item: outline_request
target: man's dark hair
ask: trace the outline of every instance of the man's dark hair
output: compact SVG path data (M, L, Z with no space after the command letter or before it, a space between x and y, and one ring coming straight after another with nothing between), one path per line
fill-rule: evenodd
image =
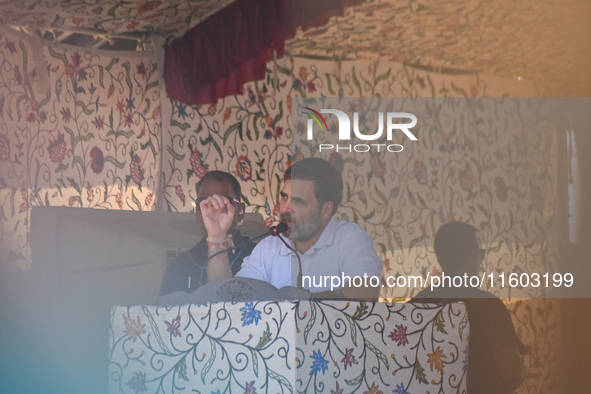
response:
M333 203L332 215L334 215L342 201L343 187L343 181L340 172L327 161L319 158L306 158L295 163L285 171L284 177L284 181L293 179L306 180L310 180L314 181L315 191L315 197L317 198L319 208L329 201Z
M241 198L241 188L240 184L236 178L232 175L226 172L217 170L213 170L206 173L204 177L196 184L196 191L199 195L199 190L202 184L206 181L211 180L219 182L229 182L239 201Z
M465 261L466 257L471 251L474 246L478 247L476 238L477 228L471 225L457 221L453 221L440 227L435 236L434 243L434 247L438 262L444 270L453 270L461 262Z

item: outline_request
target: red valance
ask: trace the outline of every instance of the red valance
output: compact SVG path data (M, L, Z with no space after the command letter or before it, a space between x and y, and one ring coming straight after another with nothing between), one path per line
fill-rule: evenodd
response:
M274 49L278 58L283 57L285 41L294 35L298 26L304 29L325 25L331 16L342 15L345 7L361 3L363 0L237 0L188 31L181 39L174 41L166 46L164 78L166 82L166 91L171 99L190 105L209 104L215 103L219 98L242 93L244 84L251 81L264 79L267 62L273 59Z

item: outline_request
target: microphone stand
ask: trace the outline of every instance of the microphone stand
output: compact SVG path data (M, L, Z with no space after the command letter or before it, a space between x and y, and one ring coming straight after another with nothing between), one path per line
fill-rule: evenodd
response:
M296 286L299 290L303 288L302 277L302 265L300 257L298 252L291 247L279 234L277 234L278 238L284 243L286 247L290 249L296 255L298 262L299 269L298 272Z
M287 225L284 223L280 223L279 225L271 227L269 231L258 236L241 243L220 251L213 254L205 261L204 265L207 266L208 263L212 258L221 254L245 245L253 242L256 240L260 239L269 235L277 236L281 233L287 231Z

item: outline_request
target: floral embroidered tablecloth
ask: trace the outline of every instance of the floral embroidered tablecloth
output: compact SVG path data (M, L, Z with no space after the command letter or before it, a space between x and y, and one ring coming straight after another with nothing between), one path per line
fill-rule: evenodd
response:
M427 304L294 301L272 302L258 302L197 304L170 307L140 306L113 308L111 318L109 383L110 393L248 393L370 393L457 393L465 391L469 326L464 305L460 303L441 306Z

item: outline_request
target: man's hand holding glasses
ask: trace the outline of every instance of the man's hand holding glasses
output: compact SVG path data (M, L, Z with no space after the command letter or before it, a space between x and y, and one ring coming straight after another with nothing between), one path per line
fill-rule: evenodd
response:
M196 200L196 209L200 210L202 215L204 224L207 230L208 236L207 241L210 246L216 246L225 249L234 245L228 231L231 226L240 203L239 201L231 197L214 194L212 197L203 197Z

